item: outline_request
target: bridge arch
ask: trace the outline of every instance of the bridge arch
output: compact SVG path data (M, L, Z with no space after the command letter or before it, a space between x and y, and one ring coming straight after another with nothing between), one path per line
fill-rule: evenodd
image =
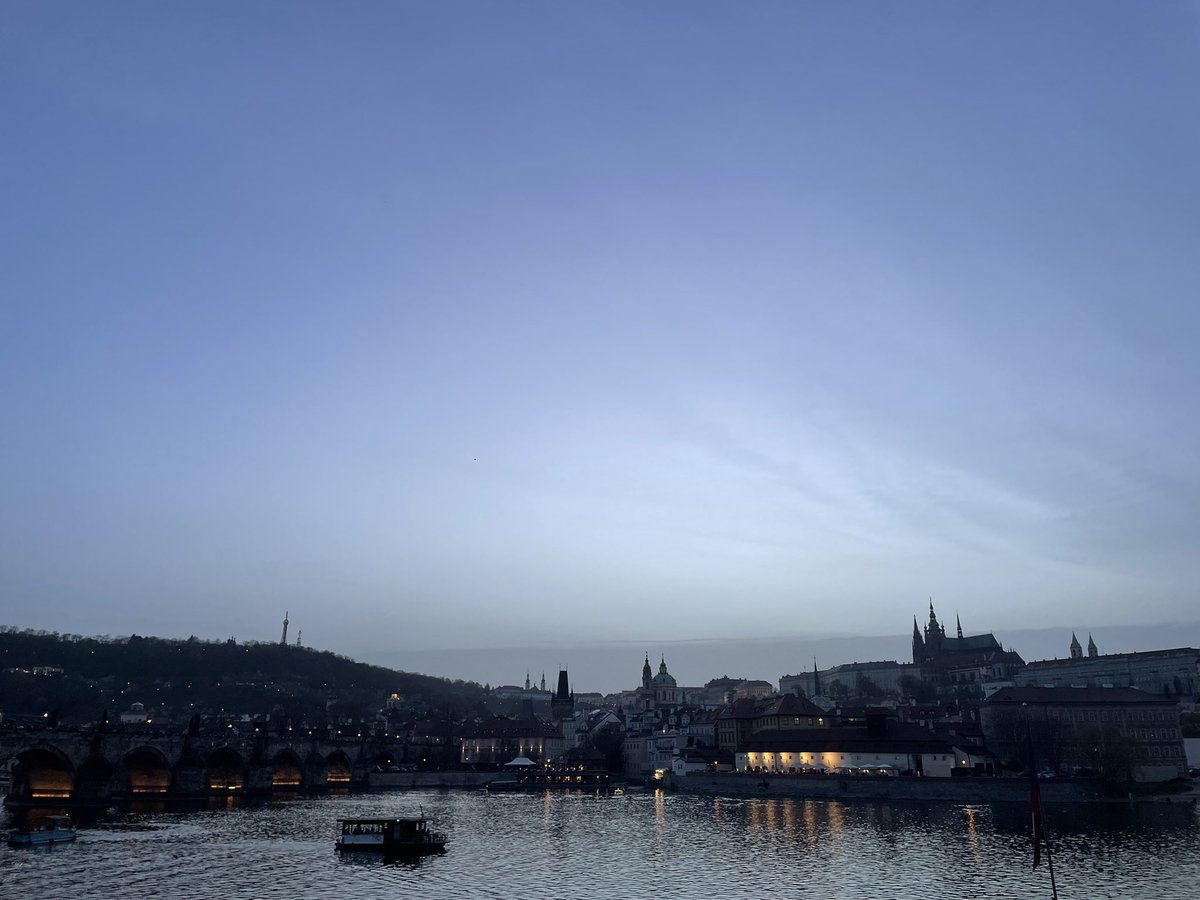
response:
M275 754L272 760L272 788L277 790L300 789L304 786L304 767L298 755L292 749L284 749Z
M208 788L213 791L228 792L242 791L245 787L246 781L245 765L242 756L234 749L227 746L213 750L207 757L206 764Z
M119 792L132 795L159 795L169 793L172 783L172 771L170 763L161 750L151 746L141 746L128 751L121 760L120 773L116 786Z
M349 758L343 750L335 750L325 757L324 763L326 784L332 786L348 786L352 777L352 767Z
M76 772L71 760L61 751L54 747L37 745L20 750L14 754L15 764L12 769L12 784L9 795L19 801L42 800L67 800L72 798Z

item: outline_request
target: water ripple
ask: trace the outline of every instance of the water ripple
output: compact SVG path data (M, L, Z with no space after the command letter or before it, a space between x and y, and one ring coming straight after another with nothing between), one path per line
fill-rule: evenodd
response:
M334 900L416 896L432 898L682 898L863 898L869 900L970 897L988 900L1049 894L1048 871L1031 871L1027 811L1023 806L825 802L784 799L701 798L682 795L630 794L623 797L549 793L540 795L423 792L300 799L258 806L224 800L196 810L139 805L82 830L79 842L47 851L0 851L0 897L147 898ZM1045 817L1052 835L1060 893L1071 897L1191 900L1200 881L1200 822L1194 807L1162 805L1050 809ZM339 857L332 848L339 817L413 814L421 807L451 839L447 855L394 864L377 858Z

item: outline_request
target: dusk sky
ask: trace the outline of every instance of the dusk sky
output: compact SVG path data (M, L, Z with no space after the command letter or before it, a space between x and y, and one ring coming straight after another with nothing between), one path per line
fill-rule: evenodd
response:
M668 641L906 634L929 600L976 629L1105 628L1115 652L1122 623L1196 622L1200 523L1200 3L930 3L71 3L6 1L0 14L0 415L0 622L66 632L276 639L285 609L308 644L368 660L406 651L543 645L548 670L571 645L630 641L629 678ZM690 684L738 667L719 657L679 676ZM462 673L497 683L523 671Z

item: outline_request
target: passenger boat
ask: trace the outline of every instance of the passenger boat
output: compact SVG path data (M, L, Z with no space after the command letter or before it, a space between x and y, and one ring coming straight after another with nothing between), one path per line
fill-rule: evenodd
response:
M340 833L334 847L340 852L372 851L398 855L420 855L445 852L446 836L431 830L423 815L415 818L356 818L339 820Z
M71 824L69 816L63 815L49 816L44 825L20 828L8 834L7 841L10 846L18 847L22 846L45 845L75 841L77 837L77 833Z

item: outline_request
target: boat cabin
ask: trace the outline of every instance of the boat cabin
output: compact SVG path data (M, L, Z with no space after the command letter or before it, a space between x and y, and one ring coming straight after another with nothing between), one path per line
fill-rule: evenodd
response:
M437 852L443 850L446 840L445 836L431 830L425 817L411 818L359 818L339 820L340 832L336 845L339 851L374 850L405 852Z

